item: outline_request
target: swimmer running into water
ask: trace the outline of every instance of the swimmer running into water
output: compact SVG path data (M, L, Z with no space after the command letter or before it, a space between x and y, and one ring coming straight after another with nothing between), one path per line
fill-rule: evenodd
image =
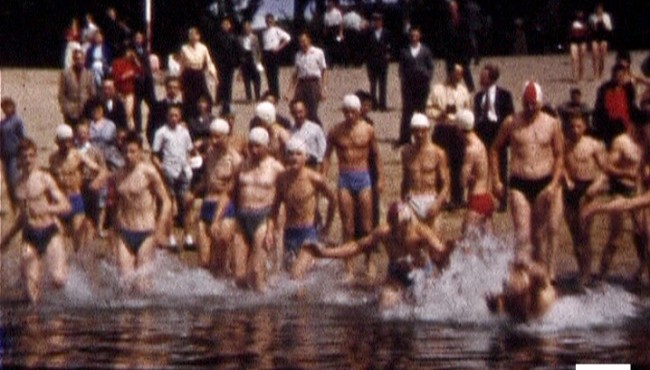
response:
M432 230L413 216L413 212L409 206L401 202L395 202L390 206L387 216L387 223L377 227L368 236L356 241L351 241L335 248L325 248L321 246L314 248L316 254L321 257L328 258L349 258L372 249L377 249L381 243L385 247L389 258L388 275L380 294L380 305L385 308L393 306L403 300L405 291L412 287L414 283L413 272L419 269L423 270L430 277L434 277L434 265L440 270L447 266L455 244L444 245Z

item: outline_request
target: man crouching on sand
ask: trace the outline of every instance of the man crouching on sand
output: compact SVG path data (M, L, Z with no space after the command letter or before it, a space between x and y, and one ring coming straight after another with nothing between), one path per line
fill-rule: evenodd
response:
M556 292L544 267L540 264L522 259L518 259L511 264L508 277L503 286L503 291L499 294L489 294L486 298L486 302L489 309L492 313L498 314L505 313L511 318L517 321L524 322L541 317L547 313L557 298Z
M352 241L335 248L316 247L316 252L320 257L331 258L348 258L365 252L370 249L378 248L380 244L384 244L389 258L388 275L380 294L380 305L385 308L393 306L403 300L405 291L413 286L414 282L413 273L417 270L422 270L430 276L434 274L434 265L440 270L448 264L450 255L453 251L453 244L444 245L431 229L417 220L409 206L401 202L396 202L391 205L387 214L387 224L381 225L372 231L370 235L356 241Z

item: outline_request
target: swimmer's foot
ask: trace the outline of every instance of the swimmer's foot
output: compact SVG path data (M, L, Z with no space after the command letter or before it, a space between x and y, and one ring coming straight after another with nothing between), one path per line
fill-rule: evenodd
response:
M450 262L450 257L453 252L456 248L458 244L455 240L448 240L445 244L445 250L442 252L440 254L435 262L438 268L442 270L448 267Z

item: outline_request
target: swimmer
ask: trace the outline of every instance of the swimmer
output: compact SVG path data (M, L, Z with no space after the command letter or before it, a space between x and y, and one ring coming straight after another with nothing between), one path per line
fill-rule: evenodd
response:
M417 270L421 270L429 277L435 277L434 265L439 271L447 266L455 244L451 243L445 246L429 227L418 221L410 207L402 202L394 202L389 208L387 215L387 222L374 229L369 235L356 241L350 241L335 248L326 248L319 246L313 249L319 257L330 258L348 258L378 248L381 243L386 249L389 261L387 278L383 285L380 295L380 307L388 308L404 300L404 295L414 284L413 274Z
M531 261L529 263L521 258L511 264L507 280L503 284L503 289L501 293L497 294L487 294L486 301L489 311L495 314L506 314L511 318L519 322L526 322L540 318L547 313L557 298L556 292L546 271L545 266Z
M563 152L564 148L562 129L559 120L542 111L542 90L536 82L526 82L522 98L523 111L509 116L504 122L489 152L491 177L493 182L493 192L497 198L503 199L504 187L499 175L499 151L506 146L510 147L510 162L509 195L511 215L514 226L517 258L531 258L545 266L551 279L555 279L555 253L557 249L560 223L562 216L562 205L560 180L563 172Z
M343 100L343 112L345 119L330 130L327 136L327 147L321 173L327 177L331 161L332 153L336 152L338 160L339 172L338 190L339 212L342 224L342 236L344 241L349 241L369 234L372 229L373 219L373 197L369 158L374 157L377 173L377 183L373 185L381 192L384 186L383 168L373 127L360 118L361 102L355 95L346 95ZM366 273L372 280L376 275L376 268L370 259L370 255L366 255L367 265ZM352 278L353 274L352 260L347 260L346 267L348 278ZM355 227L358 223L359 229L355 236Z
M283 159L286 144L291 136L290 132L277 122L276 117L276 109L273 103L266 101L258 104L255 109L255 118L260 127L265 128L269 134L269 138L268 153L275 158L279 160Z
M235 226L235 209L231 196L236 176L243 160L241 155L233 148L230 142L230 125L224 120L219 118L212 121L210 125L210 143L205 156L205 174L197 192L205 192L200 209L200 221L198 227L197 239L200 265L215 273L223 273L226 268L228 246L231 245Z
M425 114L415 113L410 122L411 133L414 142L408 145L402 150L401 157L402 167L401 198L410 205L418 219L436 232L436 221L449 195L450 183L449 171L446 154L443 149L436 145L430 140L431 134L431 123Z
M108 172L92 159L75 148L73 140L74 135L72 127L62 123L56 128L55 140L58 150L49 156L49 162L50 172L60 188L68 198L72 208L71 212L61 216L67 234L72 240L75 251L79 251L82 246L87 247L94 233L94 229L91 222L86 216L86 212L84 204L84 199L81 192L84 180L84 171L92 171L100 182L102 177L108 176ZM88 187L96 192L99 188L99 181L92 181Z
M171 200L168 195L163 180L154 165L143 160L143 141L136 132L130 131L125 138L124 154L126 162L124 167L116 172L110 180L114 186L117 199L116 206L114 243L116 250L118 267L121 278L128 282L134 273L152 262L157 245L163 245L167 242L168 225L171 221L172 213ZM144 280L135 281L134 288L142 291L148 289L148 282Z
M465 152L463 165L461 171L461 183L466 192L468 201L467 207L468 207L463 223L463 235L473 229L488 233L492 233L492 216L495 209L493 197L490 191L490 183L489 168L487 150L482 141L474 131L474 115L472 111L468 110L461 110L457 115L457 119L456 126L464 132L465 142Z
M587 125L585 118L582 114L578 113L571 116L569 121L570 126L565 148L564 163L565 170L564 181L564 215L572 240L579 271L579 282L581 286L589 283L591 276L592 250L589 238L589 232L591 228L591 222L585 223L581 222L580 217L581 209L595 198L599 193L607 179L604 173L607 167L607 153L604 143L586 135Z
M318 244L319 234L316 223L316 213L321 193L327 199L328 205L325 223L320 233L326 237L329 233L333 219L336 206L336 196L333 190L327 185L327 181L321 174L306 166L308 158L308 150L306 145L300 138L292 137L287 144L286 162L286 171L278 178L276 195L271 216L271 222L278 219L281 204L285 206L286 212L286 221L284 229L285 262L290 270L293 279L301 279L314 262L314 256L304 246Z
M15 235L22 229L22 250L21 257L22 273L25 280L27 294L32 304L40 299L44 269L49 273L56 288L61 288L66 284L68 273L67 255L64 243L63 234L57 216L69 213L72 208L65 195L59 188L51 175L37 167L37 149L35 143L30 139L26 138L21 140L18 147L18 163L20 174L16 187L16 195L18 210L14 223L8 230L0 243L0 247L3 251Z
M236 215L238 226L234 234L233 247L233 271L237 285L244 285L248 277L252 286L259 291L264 290L266 283L266 266L268 258L274 252L275 240L273 225L269 217L276 194L276 182L278 177L284 170L283 165L268 153L270 140L268 131L261 127L255 127L250 131L248 149L250 156L244 161L238 174L235 187Z

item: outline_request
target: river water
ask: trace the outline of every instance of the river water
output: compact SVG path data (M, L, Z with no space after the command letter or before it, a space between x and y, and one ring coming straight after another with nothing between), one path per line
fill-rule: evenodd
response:
M380 368L430 369L447 368L475 369L574 368L575 363L629 363L650 365L650 306L647 295L631 291L621 284L605 284L581 294L564 294L542 320L526 324L516 324L506 319L490 315L484 303L484 294L499 290L511 257L510 249L503 241L487 238L466 245L454 253L449 267L436 280L427 280L420 276L406 303L389 310L379 310L373 291L352 286L342 280L342 263L323 260L304 282L292 282L284 273L272 277L268 291L262 294L237 289L230 282L213 278L208 273L161 252L151 269L143 272L153 278L152 292L145 296L122 293L113 265L103 260L89 273L74 264L67 287L61 292L48 292L37 306L5 299L0 307L0 367L153 368L300 368L309 369Z

